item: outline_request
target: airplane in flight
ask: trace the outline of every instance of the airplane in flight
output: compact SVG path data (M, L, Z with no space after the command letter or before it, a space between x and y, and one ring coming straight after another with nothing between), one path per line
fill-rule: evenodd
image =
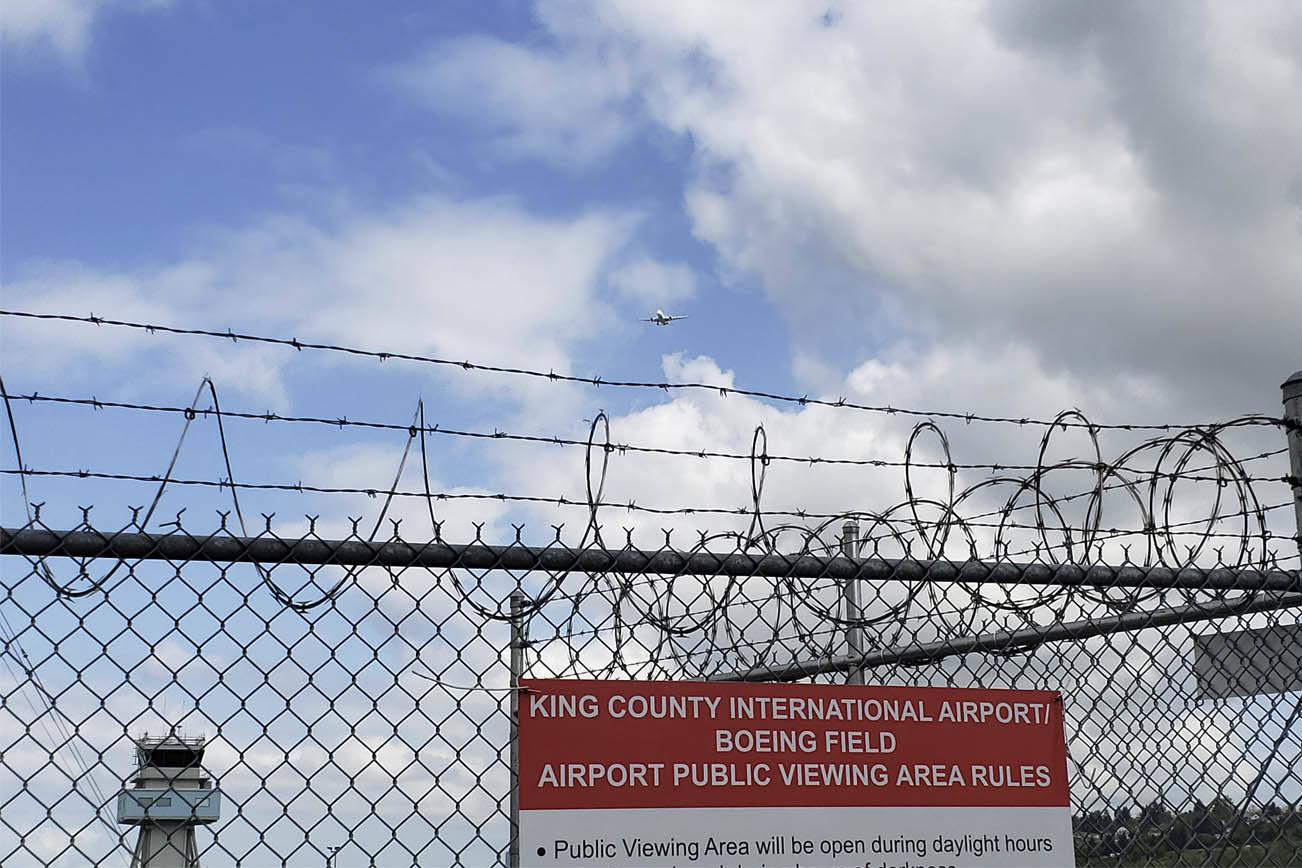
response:
M655 316L643 319L646 322L651 322L664 327L673 321L685 319L688 316L672 316L664 314L662 310L657 309Z

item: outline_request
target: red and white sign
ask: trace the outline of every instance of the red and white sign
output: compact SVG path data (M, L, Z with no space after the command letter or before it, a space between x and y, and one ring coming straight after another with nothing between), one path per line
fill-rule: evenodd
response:
M1062 710L1057 692L683 682L523 680L519 706L519 789L521 866L754 866L758 868L928 868L972 866L1074 866Z

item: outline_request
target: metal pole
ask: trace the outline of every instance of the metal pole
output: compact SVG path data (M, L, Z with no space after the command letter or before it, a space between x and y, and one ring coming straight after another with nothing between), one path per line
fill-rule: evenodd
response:
M524 593L518 590L510 596L510 697L509 701L510 725L510 821L509 868L518 868L520 863L519 830L519 748L518 736L520 679L523 672L523 660L524 640L522 620L524 605Z
M1282 397L1286 419L1291 419L1294 424L1287 434L1291 464L1291 471L1297 533L1296 540L1300 556L1302 553L1302 369L1291 375L1282 385Z
M389 566L562 572L799 578L874 581L1011 584L1033 586L1263 591L1302 592L1302 574L1295 570L1133 566L930 560L828 557L800 554L652 550L572 549L567 547L493 546L478 544L453 546L441 541L411 544L403 542L372 543L356 540L305 540L289 543L273 538L247 538L180 534L120 533L0 527L0 556L58 557L286 564L329 564L339 566ZM77 586L75 579L66 593L84 596L97 588L92 584Z
M1291 473L1291 484L1295 500L1295 513L1297 532L1296 542L1302 555L1302 370L1293 374L1281 386L1285 417L1293 423L1286 433L1290 453ZM1291 741L1295 724L1302 718L1302 695L1300 695L1266 757L1261 761L1259 771L1248 788L1236 814L1235 822L1223 830L1209 850L1223 846L1225 841L1240 829L1261 785L1267 774L1271 765L1279 755L1286 742ZM1296 758L1288 768L1297 768Z
M858 591L858 581L854 578L848 578L844 581L843 588L847 625L847 634L848 656L855 661L863 658L863 643L860 605ZM857 544L860 527L856 521L850 520L844 523L841 544L841 555L852 560L857 557ZM847 671L847 684L860 685L865 684L864 670L862 666L854 666Z
M950 657L979 652L1025 650L1050 642L1078 642L1086 638L1132 632L1178 624L1196 623L1255 613L1302 607L1302 594L1262 593L1214 603L1201 603L1063 623L1008 632L989 633L875 650L857 657L819 658L779 665L768 665L712 675L707 680L761 682L792 681L835 672L848 672L886 666L931 663Z

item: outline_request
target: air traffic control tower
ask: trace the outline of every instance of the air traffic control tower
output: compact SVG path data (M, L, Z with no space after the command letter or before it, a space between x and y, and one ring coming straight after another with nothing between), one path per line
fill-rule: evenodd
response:
M200 868L195 836L195 825L215 822L219 818L220 794L202 767L206 739L182 737L174 733L153 739L147 735L136 740L137 768L132 780L118 796L118 824L140 826L139 835L130 868Z

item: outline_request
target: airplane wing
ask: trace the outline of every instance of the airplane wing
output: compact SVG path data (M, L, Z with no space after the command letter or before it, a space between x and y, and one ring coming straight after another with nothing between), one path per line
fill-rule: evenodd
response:
M679 316L669 316L665 318L670 321L683 320L689 317L686 315Z

